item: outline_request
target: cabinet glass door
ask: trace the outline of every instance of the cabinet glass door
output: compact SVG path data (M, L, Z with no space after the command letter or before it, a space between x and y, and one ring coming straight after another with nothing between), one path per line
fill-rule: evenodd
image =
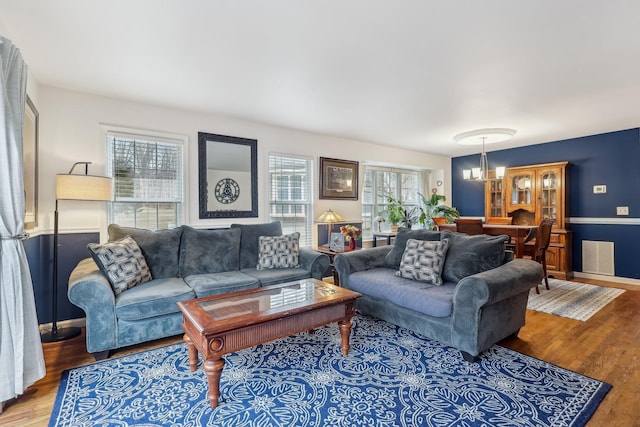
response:
M540 184L541 192L540 190L541 211L542 219L552 219L556 220L558 215L558 211L560 187L560 177L555 171L545 171L540 174Z
M503 183L502 179L494 179L489 181L488 180L489 190L489 217L503 217Z
M532 206L532 174L519 174L511 176L510 188L511 186L511 206L515 208L523 208Z

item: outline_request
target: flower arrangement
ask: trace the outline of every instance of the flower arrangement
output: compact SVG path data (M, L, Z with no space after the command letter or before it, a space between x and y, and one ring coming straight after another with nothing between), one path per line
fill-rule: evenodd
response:
M361 238L362 231L358 228L356 226L350 225L345 225L340 227L340 230L344 236L345 236L347 241L356 240Z

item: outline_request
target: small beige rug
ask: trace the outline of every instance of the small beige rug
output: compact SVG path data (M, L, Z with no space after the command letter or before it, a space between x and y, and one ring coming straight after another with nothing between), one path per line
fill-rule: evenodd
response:
M626 291L622 289L612 288L555 279L549 279L549 284L550 290L547 290L543 283L539 286L540 294L536 293L535 288L531 288L527 308L533 310L556 315L581 321L586 321L615 298Z

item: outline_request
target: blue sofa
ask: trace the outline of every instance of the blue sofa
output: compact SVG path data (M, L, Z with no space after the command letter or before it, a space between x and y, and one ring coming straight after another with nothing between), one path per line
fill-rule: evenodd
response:
M182 315L175 303L181 301L307 278L321 279L323 272L329 267L329 257L307 248L299 248L299 268L257 269L259 250L259 236L282 236L281 224L277 221L269 224L234 224L228 229L198 230L187 226L183 226L168 230L153 231L110 225L108 230L110 243L129 235L134 239L140 248L151 273L152 280L138 285L116 295L108 280L92 258L82 260L72 272L69 280L68 297L71 302L84 310L86 317L86 348L99 360L109 357L110 351L122 347L182 333Z
M524 324L529 290L543 279L543 271L539 263L526 259L513 259L513 254L503 248L509 236L470 236L460 233L400 229L394 245L367 249L336 255L334 259L334 265L338 273L341 286L357 291L364 295L356 301L356 307L359 311L401 326L460 350L465 360L476 361L480 353L495 343L507 337L516 335ZM444 261L441 286L397 276L408 239L438 241L448 239L448 248Z

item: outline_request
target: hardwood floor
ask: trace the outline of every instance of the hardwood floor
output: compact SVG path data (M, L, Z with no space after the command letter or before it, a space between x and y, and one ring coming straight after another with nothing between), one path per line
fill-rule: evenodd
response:
M501 345L548 362L612 384L612 388L587 425L592 426L640 426L638 410L640 387L640 287L599 281L574 279L582 282L621 288L627 290L586 322L582 322L528 310L526 326L522 329L518 338L501 341ZM86 353L83 335L66 342L43 344L48 375L27 390L24 395L5 404L4 412L0 416L0 426L42 426L47 425L58 387L62 370L95 362L93 356ZM180 335L120 350L114 356L119 356L182 341Z

